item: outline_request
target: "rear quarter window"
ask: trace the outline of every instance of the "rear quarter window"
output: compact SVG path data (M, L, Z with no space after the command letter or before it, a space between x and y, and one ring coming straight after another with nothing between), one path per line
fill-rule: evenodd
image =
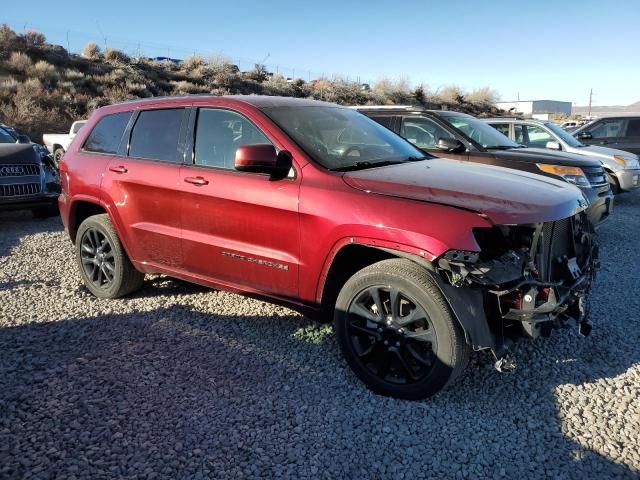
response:
M83 150L90 152L110 154L114 154L118 153L119 146L123 135L132 114L132 112L123 112L106 115L98 121L85 141L83 146Z

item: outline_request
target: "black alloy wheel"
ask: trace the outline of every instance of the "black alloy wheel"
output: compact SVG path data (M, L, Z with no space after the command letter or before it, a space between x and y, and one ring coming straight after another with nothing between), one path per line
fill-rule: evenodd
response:
M95 287L103 289L108 289L112 284L114 280L115 270L115 259L113 247L106 235L96 228L89 228L84 233L81 240L81 259L86 278L90 280Z

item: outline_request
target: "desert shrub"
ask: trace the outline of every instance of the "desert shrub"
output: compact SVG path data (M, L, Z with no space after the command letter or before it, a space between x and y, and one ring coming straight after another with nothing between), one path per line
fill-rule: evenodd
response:
M126 85L114 85L108 87L104 89L103 95L108 102L109 103L116 103L128 100L135 98L135 96L130 93Z
M393 80L387 79L382 79L373 84L373 94L382 97L384 103L390 103L394 104L403 103L408 103L411 99L410 88L408 82L404 79Z
M73 69L65 69L63 75L66 80L74 81L75 82L83 81L86 79L85 75L81 72L77 70Z
M205 63L203 57L195 55L190 55L181 62L180 66L184 71L190 72L194 70L199 67L203 66Z
M17 72L22 73L26 73L33 66L33 62L30 57L26 54L21 52L12 52L9 58L6 63L8 69Z
M45 44L46 38L44 34L31 30L27 30L23 36L26 43L31 46L41 46Z
M494 105L498 101L499 97L498 93L488 87L482 87L468 92L465 96L466 101L478 106L484 106L486 107Z
M86 58L94 60L98 59L102 57L101 51L99 46L93 42L89 42L85 47L83 51L82 55Z
M19 83L19 82L12 77L10 77L5 79L0 82L0 92L4 95L12 94L16 93Z
M106 61L117 63L122 63L127 64L130 60L129 56L123 52L117 49L113 48L106 48L104 52L104 57Z
M268 95L285 96L293 96L294 92L293 87L282 75L278 74L272 76L263 82L262 86L264 94Z
M41 60L34 64L30 71L33 76L42 80L54 80L58 78L58 73L55 67L46 61Z
M255 64L254 68L246 74L247 78L248 78L257 82L264 82L268 76L268 72L265 65L259 64Z
M17 35L15 31L5 24L1 24L0 27L0 59L5 59L9 57L9 53L13 51L22 51L25 47L25 41L21 36Z
M459 104L464 103L465 99L464 96L464 92L459 86L455 85L449 85L443 87L436 92L436 96L443 102L451 104Z
M348 81L337 77L332 80L321 79L316 82L313 91L313 98L331 102L349 105L357 105L366 104L370 97L363 91L358 83Z
M173 87L173 92L177 94L185 94L206 93L210 90L205 87L198 85L188 81L182 80L184 81L172 81L171 83Z

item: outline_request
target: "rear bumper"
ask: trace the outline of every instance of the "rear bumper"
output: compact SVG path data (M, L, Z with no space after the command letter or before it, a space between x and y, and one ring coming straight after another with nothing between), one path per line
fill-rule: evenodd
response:
M634 190L640 187L640 169L636 169L634 170L622 170L612 173L616 178L618 182L619 187L621 191L629 191Z

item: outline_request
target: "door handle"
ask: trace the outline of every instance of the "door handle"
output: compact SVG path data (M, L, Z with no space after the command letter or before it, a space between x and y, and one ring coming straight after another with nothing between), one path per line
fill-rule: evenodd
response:
M129 170L126 167L122 166L112 166L114 167L109 167L109 170L116 173L121 174L125 173Z
M200 176L196 176L198 177L185 177L184 180L185 182L190 183L197 186L203 186L209 184L209 181L204 178Z

